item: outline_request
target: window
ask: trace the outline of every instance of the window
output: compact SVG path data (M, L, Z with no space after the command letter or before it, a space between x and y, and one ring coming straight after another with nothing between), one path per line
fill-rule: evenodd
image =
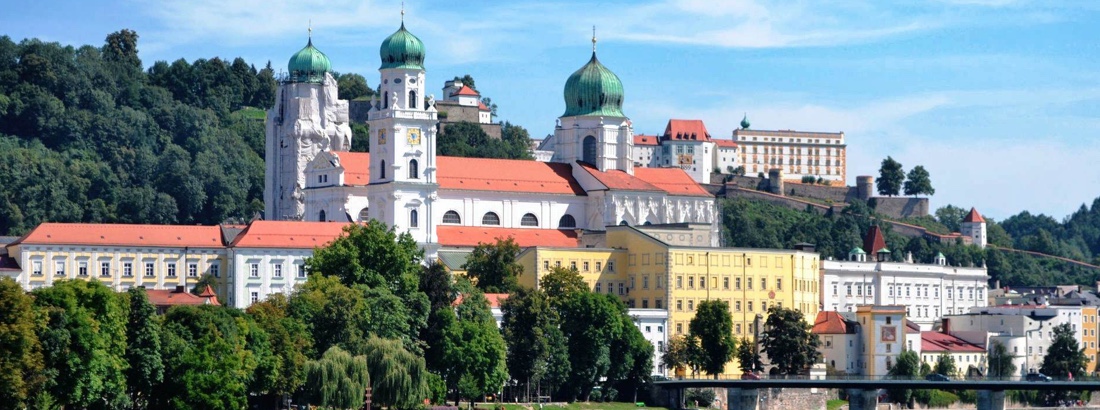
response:
M34 261L32 264L32 275L36 276L40 276L43 274L43 270L42 263L41 261Z
M197 263L189 263L188 266L188 274L187 272L188 277L197 277L198 275L198 267Z
M837 290L838 286L835 284L833 284L832 287L832 293L835 297L837 295L838 289Z
M562 216L559 220L558 227L559 229L568 228L576 228L576 221L571 215L567 214Z
M250 277L254 278L259 277L259 272L258 267L259 269L259 264L257 263L254 263L250 264Z
M583 269L586 273L587 272L589 271L590 265L588 261L585 261L582 263Z
M303 264L296 264L296 274L297 278L306 278L306 271Z
M735 311L740 312L741 310L741 301L734 301Z
M210 272L215 278L219 278L220 276L220 265L216 262L215 262L211 264L210 268Z
M645 289L649 289L649 278L648 276L644 276L643 279L643 284L642 288Z
M281 263L277 263L273 265L273 276L276 278L282 278L282 265Z
M727 289L726 290L730 289L730 282L728 277L724 277L726 278L723 278L723 289Z
M259 292L251 292L250 295L250 299L251 303L257 303L259 298L258 293Z
M649 300L647 299L642 299L642 307L643 309L647 309L649 304ZM648 332L648 329L647 330Z
M576 271L577 269L576 261L571 261L570 264L570 269Z
M681 299L677 299L676 302L676 310L678 311L682 311L683 309L683 302Z
M539 226L538 220L536 216L530 213L522 215L520 226L535 227Z
M133 275L132 263L126 261L123 265L123 275L126 277L132 277Z
M700 289L706 289L707 285L706 284L706 278L701 276L700 278L699 276L699 285Z
M442 222L445 224L461 224L461 219L459 215L456 211L451 210L446 212L443 216Z
M110 262L101 262L101 269L100 276L103 277L109 277L110 275Z
M597 157L597 141L595 137L591 136L587 136L583 139L582 146L582 160L587 163L592 165L596 165Z
M688 300L688 310L690 311L694 311L694 301L692 300Z
M766 301L762 301L761 304L761 310L763 311L767 311L768 307L768 305Z
M738 323L739 324L735 324L735 333L737 334L741 334L742 332L742 325Z
M55 261L55 276L65 276L65 265L64 261Z
M419 179L418 170L418 162L415 158L409 161L409 167L408 174L409 179Z
M678 334L682 334L682 323L677 323L676 326L676 333Z
M682 289L683 287L683 277L681 276L677 276L676 281L676 288L678 289Z
M613 272L615 270L614 267L614 262L609 260L607 264L608 270Z
M693 276L689 276L688 279L688 289L694 289L694 278Z
M734 280L735 290L740 290L741 288L741 278L735 278Z
M320 210L318 216L318 220L321 222L326 222L326 214L324 210Z
M663 309L663 300L661 299L655 299L655 308L658 309ZM661 331L660 328L659 326L659 331Z
M410 92L409 90L408 101L408 108L413 109L417 108L417 95L415 90L411 90Z
M852 296L852 286L850 285L846 285L846 296Z
M492 212L488 212L483 216L482 223L484 225L500 225L500 218L496 213Z
M155 269L154 263L150 262L146 262L148 263L145 263L145 277L154 277L154 267Z
M409 226L412 228L417 228L419 224L418 221L419 220L418 216L418 212L416 209L412 209L409 213Z
M78 275L83 277L88 276L88 264L86 261L82 261L78 263Z
M625 284L621 282L618 285L618 293L620 296L625 295Z
M379 178L381 179L385 179L386 177L386 164L384 159L380 161L379 172ZM382 93L385 94L387 93Z
M746 302L747 310L750 312L754 311L753 310L753 303L752 301L748 301Z
M174 263L168 263L167 266L167 276L170 277L176 277L176 263L172 262Z
M776 281L776 290L782 290L782 278L777 278Z
M600 272L598 271L602 271L602 262L598 261L595 264L595 271Z

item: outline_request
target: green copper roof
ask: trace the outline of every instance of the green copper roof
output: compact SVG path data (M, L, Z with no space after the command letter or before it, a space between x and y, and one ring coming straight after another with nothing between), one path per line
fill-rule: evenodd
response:
M864 250L858 247L854 248L850 251L849 254L865 254Z
M566 110L563 116L602 116L625 117L622 111L622 105L624 94L622 83L618 77L598 61L594 51L589 62L570 76L565 84L564 95Z
M943 253L942 252L938 252L935 257L937 259L945 259L945 257Z
M314 47L310 38L306 46L290 58L288 65L288 71L290 74L290 81L295 82L304 82L319 83L323 81L326 73L329 72L331 67L330 62L326 55Z
M750 123L747 118L747 113L746 113L740 123L741 128L744 129L749 129L751 124Z
M403 22L398 31L386 38L382 43L380 49L380 55L382 63L380 69L398 68L423 70L423 64L425 55L424 48L422 41L406 29Z

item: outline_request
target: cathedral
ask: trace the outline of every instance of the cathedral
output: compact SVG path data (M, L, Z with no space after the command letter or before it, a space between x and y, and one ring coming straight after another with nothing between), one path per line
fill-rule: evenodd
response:
M267 114L266 135L265 219L282 220L360 222L375 218L412 235L432 259L439 249L440 235L455 235L465 227L494 228L505 234L533 230L604 231L614 225L708 224L711 228L711 246L717 246L717 200L681 168L636 168L632 160L634 135L630 119L623 113L624 89L620 79L597 59L594 37L591 59L566 79L564 89L565 112L556 120L550 162L437 156L436 147L439 118L434 96L426 94L425 45L402 24L399 29L380 44L379 95L370 101L366 119L370 130L369 153L352 152L347 101L338 99L336 82L330 73L330 60L310 42L289 60L288 75L278 88L275 106Z

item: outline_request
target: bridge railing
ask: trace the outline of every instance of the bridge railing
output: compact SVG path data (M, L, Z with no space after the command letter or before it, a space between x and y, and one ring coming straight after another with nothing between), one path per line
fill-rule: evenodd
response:
M877 376L859 375L834 375L825 377L804 375L776 375L760 374L749 377L739 374L721 374L716 377L708 375L702 375L679 377L670 377L654 378L654 381L686 380L684 381L696 380L700 381L711 380L836 380L859 381L925 381L923 377L912 378L908 377L884 375ZM985 376L981 377L973 377L951 378L951 381L1027 381L1026 376L1016 376L994 377ZM1089 375L1071 377L1051 377L1051 381L1070 382L1095 382L1100 381L1100 377Z

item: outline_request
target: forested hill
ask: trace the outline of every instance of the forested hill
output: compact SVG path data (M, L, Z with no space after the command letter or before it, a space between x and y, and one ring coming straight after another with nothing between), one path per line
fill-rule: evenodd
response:
M75 47L31 39L16 43L5 35L0 40L0 235L20 235L43 221L214 224L233 219L246 220L263 209L263 111L249 107L271 107L276 84L270 64L261 70L239 58L229 61L218 58L156 63L146 72L137 54L137 33L125 30L108 35L104 45Z
M764 202L740 199L722 201L723 242L725 246L790 248L798 242L814 243L823 257L846 258L849 250L862 245L862 237L879 216L863 203L852 203L842 212L823 216L812 212L802 212ZM995 249L933 242L922 238L908 238L892 232L887 224L882 224L888 248L898 261L911 251L917 263L929 263L937 252L943 252L951 265L964 266L986 264L993 279L999 279L1002 285L1031 286L1063 284L1076 284L1093 287L1100 278L1100 270L1055 259ZM1089 207L1084 206L1061 222L1049 216L1031 214L1025 211L999 222L986 217L989 242L999 247L1032 251L1075 260L1100 266L1100 197ZM959 223L966 213L965 209L949 205L936 211L935 216L901 221L924 226L935 232L958 231Z

